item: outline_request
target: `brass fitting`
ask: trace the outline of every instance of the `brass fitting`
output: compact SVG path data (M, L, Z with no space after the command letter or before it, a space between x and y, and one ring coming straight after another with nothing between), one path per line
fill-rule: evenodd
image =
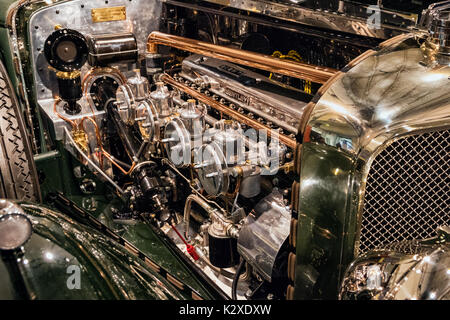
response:
M72 131L73 137L73 138L76 143L82 150L82 151L86 153L88 150L88 139L87 135L83 130L79 129L75 129Z
M74 79L80 77L80 73L81 74L79 70L74 70L76 71L66 72L62 71L58 71L56 72L56 76L61 79Z

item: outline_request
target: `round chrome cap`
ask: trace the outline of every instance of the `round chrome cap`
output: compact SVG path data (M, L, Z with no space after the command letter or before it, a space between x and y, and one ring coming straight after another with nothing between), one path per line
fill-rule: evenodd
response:
M31 222L25 215L17 213L10 213L4 215L0 217L0 251L10 251L15 250L19 248L25 244L31 236L32 232L32 226Z

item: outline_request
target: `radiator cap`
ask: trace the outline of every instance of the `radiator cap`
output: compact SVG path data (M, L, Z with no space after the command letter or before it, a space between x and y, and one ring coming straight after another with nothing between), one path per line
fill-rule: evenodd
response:
M28 241L32 234L32 224L28 217L24 213L21 207L11 201L5 200L0 200L0 251L14 251L19 249Z

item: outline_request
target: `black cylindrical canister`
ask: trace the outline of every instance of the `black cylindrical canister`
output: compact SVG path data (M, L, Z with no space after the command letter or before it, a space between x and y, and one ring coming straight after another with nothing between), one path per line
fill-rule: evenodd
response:
M217 267L221 268L225 268L230 267L236 265L239 261L239 255L237 249L237 240L233 238L227 237L223 237L212 234L209 231L209 257L211 264Z
M155 174L152 169L153 168L148 167L144 167L139 169L136 175L135 179L138 183L142 192L147 199L154 195L157 191L159 186L159 182L157 178L154 176Z
M136 62L138 58L138 48L135 36L131 33L122 33L120 34L109 34L93 35L89 36L87 41L89 50L88 63L92 66L105 66L109 64L126 62L131 63Z
M81 107L77 103L78 100L82 98L82 91L81 80L79 71L75 71L71 72L57 72L57 77L59 93L60 98L67 103L65 107L65 111L70 114L75 114L81 111Z
M82 91L80 74L78 71L77 74L73 76L61 77L59 72L57 78L58 80L59 94L62 100L68 101L71 100L78 100L82 98Z

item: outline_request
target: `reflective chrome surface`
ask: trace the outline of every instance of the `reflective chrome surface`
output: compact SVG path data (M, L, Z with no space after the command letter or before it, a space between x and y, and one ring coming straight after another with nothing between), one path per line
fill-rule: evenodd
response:
M420 48L423 39L416 38L412 33L409 38L403 42L381 50L371 55L331 85L318 102L311 116L309 125L317 136L323 138L325 144L336 147L340 146L349 154L357 155L360 159L368 161L379 148L388 140L419 130L442 126L450 125L450 78L450 68L444 66L433 68L422 64L424 57ZM322 139L311 136L312 141Z
M395 140L418 132L429 131L450 127L450 68L445 66L433 67L423 64L424 56L420 48L425 39L411 34L406 40L383 49L367 57L330 86L318 102L312 114L308 125L311 129L311 141L317 143L334 147L361 163L361 186L358 194L359 200L358 221L361 221L365 185L370 167L377 154ZM302 184L303 190L308 187Z
M255 268L260 271L264 278L270 282L272 279L272 274L276 258L284 242L289 235L290 228L291 212L289 208L284 204L282 196L276 187L271 194L264 198L256 205L254 214L248 215L244 222L243 226L239 233L238 244L238 251L244 258L248 262Z
M449 14L450 10L450 1L443 1L441 2L430 5L428 9L423 11L420 23L422 27L428 29L429 35L429 39L428 43L424 44L424 48L429 52L429 58L431 61L435 61L440 64L449 65L450 63L450 18Z
M194 218L200 226L193 228L192 244L206 248L213 229L239 239L241 254L252 266L247 277L271 281L276 258L281 253L289 256L289 278L294 281L297 298L335 297L345 268L353 259L358 246L359 226L363 217L364 192L367 176L378 156L398 139L448 129L450 125L449 98L450 71L429 61L434 48L425 48L426 38L420 35L390 41L377 52L371 50L340 72L325 67L324 57L348 57L355 48L343 50L332 40L331 50L325 50L313 40L313 45L300 43L319 59L314 64L296 63L217 44L235 40L233 34L218 40L219 30L211 30L212 43L201 41L205 35L180 32L178 17L162 18L160 1L112 0L106 3L95 0L83 7L80 1L65 2L46 8L31 16L30 51L35 68L37 102L59 132L64 129L71 145L65 148L80 151L63 121L55 116L51 84L54 80L39 52L45 35L53 30L55 23L68 24L84 33L94 33L126 31L135 33L142 54L149 32L148 51L155 54L158 44L213 57L200 62L189 58L182 63L184 75L162 75L161 80L210 106L211 116L222 118L223 114L256 129L283 129L289 133L280 132L280 141L295 151L295 174L291 174L291 162L284 166L287 182L273 179L261 181L258 170L250 170L248 165L230 170L230 161L222 161L212 145L199 150L208 152L215 161L195 163L200 174L186 166L191 162L192 118L198 117L195 112L175 114L168 102L173 98L165 89L160 99L168 108L158 108L159 119L151 108L151 100L141 104L130 120L131 107L124 109L126 123L138 122L140 133L135 138L149 140L149 156L156 156L164 165L164 170L147 173L161 177L161 193L143 201L146 210L163 209L165 217L170 210L161 205L161 199L182 203L185 196L192 192L185 201L188 206L191 195L201 197L209 209L187 211L186 230L190 231L189 221ZM267 21L271 17L283 20L330 30L343 31L370 37L384 38L407 31L403 28L382 25L381 29L369 29L364 13L345 16L348 8L344 6L334 13L309 9L288 1L258 1L210 0L216 3L262 15ZM280 98L273 86L263 92L245 82L241 77L251 75L232 65L237 63L325 84L308 106L302 102ZM127 20L111 23L93 24L89 18L90 8L103 5L126 5ZM381 290L385 281L382 260L363 270L364 290ZM124 89L118 99L131 106L133 100L146 99L151 88L137 76L137 90L126 99ZM235 20L239 26L238 37L252 31L252 25L245 20ZM292 234L299 236L288 249L283 246L289 233L292 220ZM230 215L230 228L220 220L219 209ZM120 191L135 198L134 185L122 191L110 177L105 174ZM266 198L255 207L257 202L277 186L281 188L279 194ZM164 21L170 35L152 31L160 28L160 21ZM135 66L119 65L126 78ZM88 99L83 98L83 116L90 113ZM307 123L307 131L295 136L304 119ZM103 171L85 155L91 169L98 172ZM400 21L414 22L414 16L400 16ZM164 139L160 140L156 129L165 127ZM232 268L216 274L229 276L236 270ZM286 162L294 158L292 150L286 150ZM267 157L270 146L263 145L263 157ZM293 194L292 209L287 206L291 190ZM86 236L82 243L99 243ZM104 113L93 110L100 122ZM224 136L219 133L213 138L216 143ZM166 148L165 153L157 149L160 142ZM186 65L196 71L187 75ZM214 63L218 58L232 63ZM304 136L303 146L295 139ZM70 15L69 21L61 21L61 17ZM178 204L172 213L180 214ZM235 99L235 106L224 99ZM206 93L203 82L211 86ZM147 55L147 62L160 63L153 60ZM106 262L105 269L115 265ZM260 79L255 76L255 82L261 85ZM55 111L62 109L55 103ZM249 213L245 226L243 219ZM258 198L261 189L265 194ZM161 224L170 220L160 219ZM389 252L398 250L391 247Z
M408 31L407 27L416 25L417 15L411 14L405 14L385 9L381 9L383 20L380 28L369 28L367 21L373 11L368 11L368 6L349 2L337 1L329 1L329 6L322 9L314 9L303 6L305 1L299 0L272 1L264 0L204 0L207 2L228 6L232 8L243 10L247 10L251 12L287 21L295 22L311 26L330 29L360 35L386 39L391 37ZM166 0L170 3L176 1Z
M24 214L24 212L22 208L20 206L13 202L5 199L0 199L0 217L7 214Z
M169 159L177 166L181 166L188 165L191 160L191 142L189 133L185 127L183 123L179 118L175 118L169 122L166 126L164 130L164 138L162 141Z
M159 19L162 9L162 1L144 1L110 0L106 3L102 0L94 0L88 1L74 0L52 4L36 11L30 18L29 26L31 61L34 67L34 72L33 76L35 85L34 94L43 114L50 120L54 127L56 139L61 140L63 136L63 127L68 125L53 113L53 100L52 92L55 92L55 73L49 67L43 52L45 39L54 31L55 26L61 26L77 30L84 35L93 35L98 34L132 32L136 38L139 50L143 52L145 48L146 38L150 32L159 28ZM100 23L93 23L91 9L114 6L126 6L126 20L114 21L108 21ZM69 119L79 119L87 114L92 115L91 110L85 103L91 100L86 98L81 99L82 113ZM81 71L83 76L89 72L89 66L86 62ZM102 118L104 112L95 110L94 116L98 119Z
M255 119L250 118L246 115L242 114L236 110L233 109L213 99L213 98L201 93L182 83L169 76L168 74L161 75L161 80L171 85L175 88L191 96L196 99L200 102L205 104L215 109L220 112L222 112L242 124L244 124L257 130L265 130L269 136L275 136L277 132L276 132L266 125L261 123ZM278 137L279 141L291 148L295 148L297 143L295 138L281 134L279 134Z
M198 170L198 176L202 186L209 195L216 196L224 193L228 190L229 184L229 174L227 170L227 163L221 147L216 142L210 142L212 143L202 145L197 152L197 158L201 160L201 166Z
M397 139L416 134L450 128L450 68L446 66L433 66L424 62L425 58L421 46L426 40L427 34L410 34L382 45L380 50L369 52L335 78L320 89L304 133L300 162L299 223L297 234L296 288L294 298L298 299L305 298L313 294L312 290L319 286L318 275L330 286L326 289L332 298L337 284L341 279L345 268L358 254L360 230L368 172L375 157ZM311 246L317 246L319 253L311 252Z
M51 97L51 91L48 87L52 71L48 69L48 64L43 54L43 47L45 39L54 31L54 27L57 25L74 29L86 35L93 34L131 32L135 35L140 52L144 50L147 36L151 31L159 29L159 19L162 9L162 1L144 1L110 0L105 6L105 1L101 0L93 0L87 1L75 0L60 3L46 7L32 15L30 19L30 28L29 33L31 36L30 43L31 41L32 62L40 73L34 75L36 86L36 92L38 100ZM97 23L92 23L92 18L91 9L95 8L110 7L115 6L126 6L126 20Z
M395 243L385 248L371 252L357 259L348 269L342 284L340 295L340 299L407 300L416 300L420 299L435 300L450 300L450 228L446 227L439 230L439 236L435 239L424 241L410 241Z
M0 251L9 251L17 250L27 242L31 236L32 232L32 226L30 221L27 217L23 212L17 213L11 212L0 216Z
M233 104L235 109L243 108L252 114L254 118L261 117L267 121L285 130L290 133L297 133L297 128L306 104L312 97L296 89L287 86L282 87L276 82L255 72L250 71L234 64L216 59L205 57L198 55L193 55L183 60L181 76L203 87L213 94Z

